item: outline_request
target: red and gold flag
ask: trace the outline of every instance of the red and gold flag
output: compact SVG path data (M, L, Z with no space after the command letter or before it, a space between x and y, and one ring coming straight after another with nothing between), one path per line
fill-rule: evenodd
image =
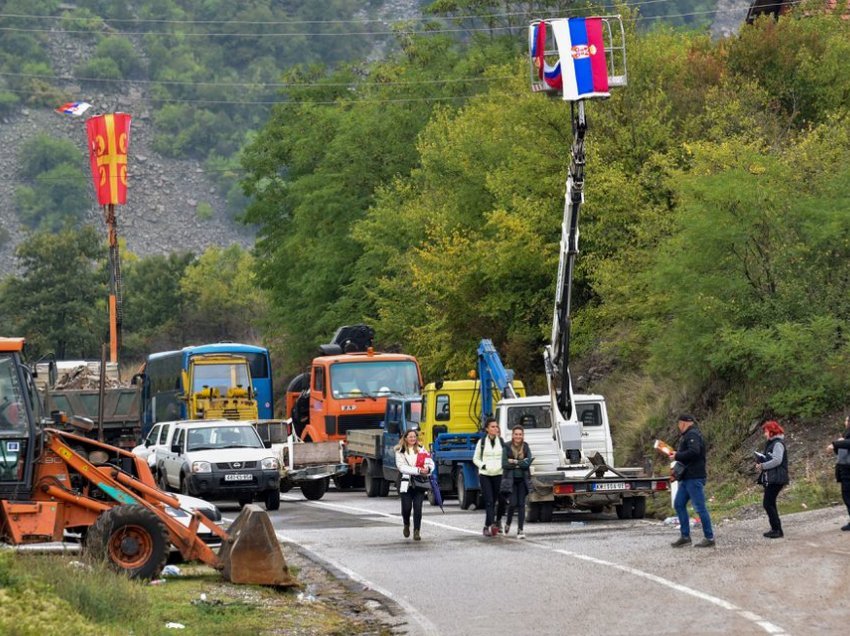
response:
M127 155L129 143L130 124L131 116L125 113L114 113L92 117L86 121L92 174L99 205L116 204L126 204L127 192Z

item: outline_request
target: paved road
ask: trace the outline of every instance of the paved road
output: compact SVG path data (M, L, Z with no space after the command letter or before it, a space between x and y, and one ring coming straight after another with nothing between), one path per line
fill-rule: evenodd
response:
M847 593L850 589L850 533L839 532L843 510L834 508L785 517L786 539L770 541L760 535L766 529L766 519L719 524L717 549L669 548L678 531L653 520L620 521L612 514L559 515L552 523L526 525L527 539L482 537L483 511L460 511L456 501L448 501L444 513L426 503L422 542L402 538L398 497L368 499L361 491L329 491L320 502L307 502L296 489L283 496L282 508L271 517L281 537L305 547L357 581L390 597L407 611L409 634L641 634L812 634L847 633Z

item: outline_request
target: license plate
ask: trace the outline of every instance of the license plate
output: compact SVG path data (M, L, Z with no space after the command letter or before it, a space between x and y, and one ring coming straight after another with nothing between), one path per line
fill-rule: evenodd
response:
M227 474L223 477L225 481L248 481L252 480L252 474Z
M625 490L626 488L625 482L607 482L605 483L594 483L594 491L602 491Z

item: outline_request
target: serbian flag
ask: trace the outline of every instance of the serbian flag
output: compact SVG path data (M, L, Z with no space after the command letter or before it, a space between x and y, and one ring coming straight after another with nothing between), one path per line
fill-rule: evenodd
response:
M547 29L546 28L546 22L541 21L535 24L530 34L530 52L533 64L537 70L538 79L542 80L550 89L559 90L562 88L561 66L560 60L551 66L545 59L545 49Z
M608 72L603 37L603 25L601 17L587 17L552 20L551 25L560 57L563 95L563 100L576 101L589 98L609 97Z
M69 102L55 109L56 112L63 114L67 114L77 116L83 115L88 109L92 107L92 104L85 102L78 101L74 102Z
M127 153L129 144L130 124L131 116L125 112L95 116L86 121L92 176L100 205L115 204L126 204L127 192Z

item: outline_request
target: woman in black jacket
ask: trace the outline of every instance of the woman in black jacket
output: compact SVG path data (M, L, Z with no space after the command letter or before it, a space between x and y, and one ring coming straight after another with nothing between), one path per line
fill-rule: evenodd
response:
M512 428L511 444L503 446L503 457L502 462L503 472L501 493L508 499L507 522L503 533L508 536L514 512L517 511L517 538L525 539L524 528L526 499L530 489L530 467L533 458L528 444L524 442L524 428L518 424Z
M836 480L841 483L842 498L850 515L850 417L845 417L845 430L843 439L836 440L827 446L827 450L836 453L837 459L835 470ZM850 531L850 522L840 528L844 531Z
M783 428L775 421L769 421L764 423L762 427L766 440L765 449L756 468L760 470L759 481L764 487L763 506L768 516L771 529L762 535L770 539L784 537L776 502L779 492L789 481L787 449L785 445Z

